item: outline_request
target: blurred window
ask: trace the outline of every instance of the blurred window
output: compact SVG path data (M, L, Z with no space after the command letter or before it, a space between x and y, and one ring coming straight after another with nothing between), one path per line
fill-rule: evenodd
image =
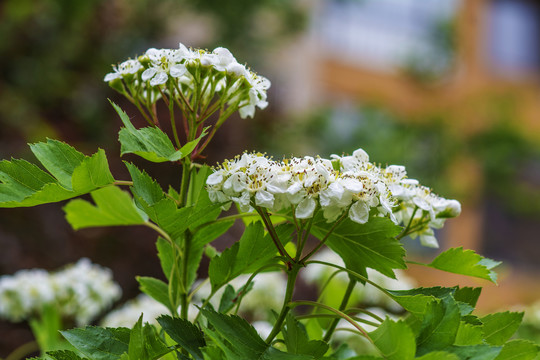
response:
M359 63L369 68L381 70L391 70L397 67L401 67L413 58L422 61L429 57L429 63L442 62L445 67L449 51L440 51L440 43L437 43L437 32L441 29L441 25L451 21L458 9L459 0L420 1L416 0L327 0L322 3L315 21L315 28L329 57L348 62ZM450 43L443 46L452 46Z
M496 73L505 76L511 76L540 70L540 6L536 1L516 0L494 0L488 10L487 33L488 58L489 64Z

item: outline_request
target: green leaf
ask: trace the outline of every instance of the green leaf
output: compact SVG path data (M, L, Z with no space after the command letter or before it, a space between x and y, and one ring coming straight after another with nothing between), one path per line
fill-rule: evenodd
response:
M532 342L525 340L513 340L506 343L503 347L499 355L494 360L531 360L535 359L538 354L539 350L538 345Z
M477 345L483 343L483 327L480 325L473 325L463 321L461 321L456 337L454 344L455 345L463 346L468 345Z
M47 139L47 143L39 142L41 143L30 144L30 148L36 157L43 165L58 181L62 186L69 190L72 189L71 179L74 171L81 163L85 157L83 154L66 144L57 140Z
M113 183L114 179L109 170L107 161L104 151L100 149L97 153L90 157L86 157L67 144L53 140L49 140L45 143L39 143L30 145L38 158L55 177L36 166L24 160L0 161L0 207L25 207L60 201L72 198Z
M82 358L78 356L75 352L68 350L60 350L56 351L50 351L46 354L55 360L87 360L87 358Z
M454 293L456 288L431 287L433 288L418 288L407 290L388 290L394 300L412 314L418 317L423 317L426 312L428 304L437 299L441 299Z
M180 149L176 150L169 137L161 130L157 127L147 127L140 129L136 129L131 122L127 114L117 105L112 102L110 102L120 117L125 127L120 130L119 135L119 140L121 144L121 155L132 153L137 155L149 161L156 162L177 161L185 157L191 153L202 138L207 134L204 130L198 138L186 144Z
M138 320L131 330L130 334L130 338L128 346L128 354L130 359L145 359L143 327L142 323L143 315L141 314Z
M428 266L441 270L453 273L476 277L488 280L496 284L497 274L492 269L502 263L489 259L485 258L477 254L472 250L465 250L461 247L457 248L452 248L442 253L433 260Z
M507 312L494 313L481 318L480 321L485 325L483 326L484 332L484 337L486 342L493 345L502 345L513 335L520 325L523 318L523 313L511 312L507 311Z
M173 313L176 311L170 302L168 290L168 285L162 281L158 279L150 277L142 277L138 276L136 278L140 285L140 290L151 297L155 300L164 305Z
M359 224L354 222L347 218L340 224L335 229L329 237L326 243L329 247L341 256L345 263L347 268L362 275L366 275L366 267L372 268L391 278L396 278L392 269L405 269L406 265L404 261L405 251L399 241L394 238L401 232L401 227L395 225L390 219L375 217L365 224ZM332 223L327 223L321 214L315 218L311 231L313 235L322 240L327 234L333 225Z
M138 209L137 209L128 193L115 186L109 186L91 192L91 196L97 206L93 205L87 201L80 199L70 201L64 208L67 220L75 230L83 228L101 226L139 225L145 224L146 220Z
M238 316L232 315L224 315L208 309L202 309L201 311L208 321L214 328L216 333L220 335L221 340L225 342L235 354L239 355L244 359L257 359L265 352L268 346L260 337L254 328L243 319Z
M439 351L435 351L437 352L432 352L423 356L416 358L416 360L460 360L460 359L457 355L445 352Z
M455 354L461 359L470 360L494 360L498 356L501 351L501 347L497 347L486 345L474 345L472 346L452 346L445 349L445 351Z
M305 327L298 321L294 317L291 313L288 313L286 321L286 328L282 330L284 340L288 352L294 354L301 354L313 356L314 359L320 359L327 352L329 345L323 341L317 340L309 340Z
M143 328L144 344L146 355L149 359L159 359L164 355L172 351L164 342L159 336L154 326L147 323Z
M443 350L454 343L460 323L461 319L458 305L452 297L448 296L442 299L430 302L427 307L426 312L422 319L422 325L417 340L418 349L417 350L418 355L422 355L437 350Z
M481 293L482 288L480 287L474 288L468 287L465 287L461 288L457 288L454 294L455 301L459 301L468 304L473 307L475 307L479 297Z
M158 252L158 256L160 260L161 267L164 274L169 281L171 280L170 277L173 264L176 261L174 255L173 249L173 245L168 241L161 237L158 238L156 245Z
M144 201L146 206L152 206L154 205L165 197L165 195L160 185L145 172L140 170L132 164L125 162L126 167L127 167L133 181L133 185L131 188L133 195L138 199Z
M78 350L86 356L93 360L115 360L124 353L128 351L128 347L130 335L130 330L125 328L104 328L88 326L83 329L76 329L61 331L62 335Z
M402 321L395 322L388 317L378 328L369 334L375 345L386 359L391 360L403 360L414 359L416 350L416 344L414 335L412 330L408 327L406 323Z
M204 335L199 328L187 320L178 318L173 318L169 316L160 316L157 320L165 332L178 344L197 360L203 360L203 355L201 349L207 345L204 339Z

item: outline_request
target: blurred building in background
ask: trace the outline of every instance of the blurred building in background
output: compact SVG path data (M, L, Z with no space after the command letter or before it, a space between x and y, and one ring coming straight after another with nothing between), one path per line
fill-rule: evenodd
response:
M532 301L540 297L540 286L536 279L540 264L540 245L537 233L540 217L540 6L536 1L482 0L459 1L369 0L325 0L314 6L312 26L302 45L296 44L283 54L293 57L296 64L305 64L291 81L291 90L284 94L285 108L301 113L325 104L329 107L326 122L317 117L300 120L314 125L304 127L323 138L305 139L309 146L320 149L322 144L337 144L350 152L357 146L364 147L375 161L406 163L410 176L425 180L445 196L452 195L464 204L463 214L440 233L444 247L457 246L474 249L485 255L506 262L501 269L501 285L505 290L487 287L484 292L497 291L497 297L484 296L482 306L495 308L503 304ZM411 269L425 285L440 283L440 276L415 267ZM448 276L447 285L457 284L458 277ZM324 149L330 152L341 150L331 145Z

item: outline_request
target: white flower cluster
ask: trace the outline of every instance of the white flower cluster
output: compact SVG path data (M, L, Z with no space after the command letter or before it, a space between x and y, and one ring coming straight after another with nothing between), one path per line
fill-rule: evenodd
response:
M294 158L275 161L259 153L246 153L231 160L227 160L217 168L207 179L207 187L211 201L225 203L232 201L237 203L242 211L251 211L253 206L262 207L274 212L293 207L296 218L301 219L311 218L319 207L323 212L323 216L329 221L334 221L347 210L350 220L363 224L367 222L372 211L383 216L388 216L396 223L402 222L407 225L414 212L414 220L423 221L429 214L429 220L416 233L421 235L422 244L429 246L436 246L436 242L430 241L433 233L432 227L441 227L445 218L460 215L460 204L455 200L448 200L434 195L429 188L419 185L417 180L407 178L405 167L394 165L383 168L368 161L369 157L365 151L358 149L350 156L342 156L332 155L332 160L312 157ZM420 210L415 212L417 206Z
M137 321L141 314L143 315L143 323L149 323L153 325L158 325L156 319L162 315L170 315L170 311L162 304L145 294L140 294L140 295L124 304L118 308L108 313L101 321L101 326L106 327L124 327L131 328Z
M129 59L113 67L114 71L105 76L104 81L110 83L121 79L126 83L133 84L138 88L142 88L143 97L149 97L153 103L159 98L161 93L157 87L168 84L169 79L182 90L186 99L194 91L195 87L200 86L203 98L211 98L217 93L226 98L228 104L237 104L241 117L253 117L256 107L263 109L268 105L266 93L271 84L269 80L250 71L246 66L239 63L228 49L221 47L216 48L211 52L199 49L190 49L180 43L178 49L148 49L144 55L134 59ZM161 90L165 93L169 91L166 86ZM202 74L203 78L199 81L197 77Z
M121 289L112 279L112 274L110 270L91 263L88 259L83 258L73 265L68 266L62 270L52 273L40 269L22 270L12 275L7 275L0 277L0 317L15 321L19 321L37 316L46 304L57 307L59 313L62 317L74 319L77 325L84 325L89 323L98 315L121 296Z

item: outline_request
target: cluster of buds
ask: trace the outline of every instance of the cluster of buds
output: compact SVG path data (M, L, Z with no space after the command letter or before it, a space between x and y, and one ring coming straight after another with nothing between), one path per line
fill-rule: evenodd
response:
M177 99L182 108L194 108L198 106L212 108L211 101L216 96L220 99L216 103L215 110L222 109L226 106L239 110L241 117L253 117L256 107L263 109L267 106L267 91L270 86L270 81L264 77L258 75L239 63L227 48L219 47L210 52L202 49L191 49L179 43L179 49L148 49L145 54L135 59L129 59L113 67L114 71L105 76L104 81L135 103L150 107L165 95L169 99Z
M371 216L387 216L397 224L402 223L407 226L413 236L420 235L422 243L427 246L438 246L431 229L441 227L445 218L457 216L461 210L459 202L442 198L433 194L430 189L419 184L417 180L407 178L405 166L391 165L385 168L369 162L369 157L365 151L358 149L350 156L342 156L332 155L331 159L307 157L286 159L279 161L272 160L259 153L246 153L231 160L227 160L217 167L207 180L207 187L211 201L227 204L234 201L243 212L250 212L254 206L266 209L271 212L276 213L286 209L293 209L294 216L298 219L307 219L312 217L319 208L328 222L335 221L346 212L351 220L361 224L366 223Z
M42 269L21 270L13 275L7 275L0 277L0 316L14 322L30 319L39 315L45 306L55 306L60 316L67 319L73 319L78 326L88 324L121 296L121 288L113 281L111 270L94 264L84 257L76 263L54 273L50 273Z

